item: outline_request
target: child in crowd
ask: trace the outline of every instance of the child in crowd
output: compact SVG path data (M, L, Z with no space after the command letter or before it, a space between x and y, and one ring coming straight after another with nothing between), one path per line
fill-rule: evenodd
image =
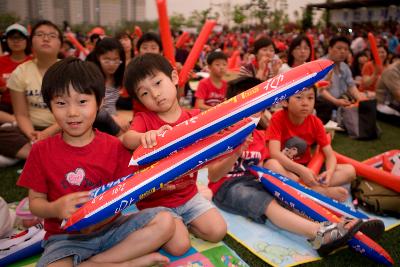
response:
M208 168L209 178L209 186L212 190L214 194L213 200L216 205L223 210L250 218L256 222L264 224L267 218L274 224L281 228L303 236L307 237L312 246L322 255L328 254L337 248L344 245L355 233L358 230L370 231L376 233L382 234L383 230L383 224L380 220L375 220L363 222L358 219L344 219L338 224L327 222L319 223L306 219L287 209L281 206L263 186L254 174L247 169L252 165L262 165L267 153L265 145L264 131L256 129L240 148L232 155L217 162L209 164ZM249 78L245 80L241 79L237 80L231 84L228 89L227 97L232 97L259 84L256 79Z
M156 136L162 132L198 114L200 110L185 110L180 107L177 97L178 74L167 60L160 55L148 53L147 54L134 58L128 66L125 78L125 86L131 96L135 97L145 106L148 111L136 113L130 130L123 135L123 144L130 149L135 149L141 144L145 147L150 148L156 145ZM190 241L188 231L185 225L189 226L189 230L197 236L205 240L216 242L222 240L226 233L226 223L215 207L198 192L196 185L197 172L177 179L169 183L159 190L137 203L138 209L161 206L169 208L176 217L176 237L180 242L179 248L182 254L190 247Z
M112 266L124 263L134 266L146 266L168 263L168 259L160 254L152 252L162 247L169 251L170 240L174 233L175 226L171 215L160 208L148 209L130 216L122 216L118 214L112 218L78 232L67 233L60 226L62 219L67 219L77 210L77 206L81 205L89 200L89 190L93 189L132 172L127 166L131 156L117 138L93 129L93 124L105 93L105 82L102 74L94 64L74 58L67 58L50 67L43 79L42 90L43 98L54 115L55 119L62 129L61 133L34 144L17 185L29 188L29 200L31 213L44 219L45 237L43 244L44 252L37 266L56 264L65 266L78 265Z
M105 84L106 88L104 102L100 110L95 123L94 126L100 130L113 135L119 135L129 129L129 121L122 116L117 114L116 104L120 95L120 88L122 85L123 77L125 69L125 53L121 44L116 38L105 37L97 42L91 56L87 57L89 61L93 61L101 70L105 79Z
M348 193L346 189L340 186L353 181L356 176L354 167L349 164L337 164L333 150L326 135L325 130L320 119L312 114L314 108L315 98L315 88L307 88L282 103L284 109L277 112L272 116L270 124L266 132L266 138L271 159L265 163L265 167L290 178L296 181L301 181L314 190L327 196L342 202L348 198ZM311 160L310 148L316 141L322 150L326 159L326 170L317 177L306 165Z
M225 98L227 87L227 83L223 79L226 72L227 64L227 56L222 52L212 52L208 55L207 60L208 67L209 69L210 77L202 79L199 84L195 94L196 100L195 107L203 110L211 109L210 108L217 105L225 100Z
M163 49L161 41L159 35L155 33L151 32L147 32L142 35L137 42L136 46L140 56L146 53L162 54Z

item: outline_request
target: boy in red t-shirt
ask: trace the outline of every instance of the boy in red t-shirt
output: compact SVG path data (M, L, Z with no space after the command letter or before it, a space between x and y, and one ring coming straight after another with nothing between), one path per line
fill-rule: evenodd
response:
M45 239L43 245L44 251L37 266L46 266L50 264L68 266L75 266L81 263L96 266L104 265L111 266L122 264L136 266L148 266L168 263L168 258L158 253L150 253L162 247L168 251L176 245L171 243L175 227L172 216L161 209L148 209L129 216L119 216L120 213L97 224L86 228L79 232L67 233L60 225L62 220L70 217L80 206L89 200L90 190L133 172L131 168L127 168L131 155L117 138L93 129L93 124L105 93L104 78L99 69L92 63L71 57L58 62L48 69L43 78L42 89L43 99L52 112L62 132L54 136L37 142L33 146L17 185L29 188L29 203L32 214L44 219Z
M247 168L253 165L262 166L263 162L266 158L266 152L264 131L256 129L241 147L230 156L215 162L209 164L208 168L209 186L214 193L213 200L218 207L228 212L241 215L245 217L249 218L258 223L264 224L268 218L272 223L281 228L290 231L308 238L311 244L322 256L329 253L347 242L358 229L382 234L383 230L383 223L377 220L361 222L359 219L344 219L338 224L333 224L329 222L318 223L304 218L280 205L268 191L264 187L255 175ZM258 80L254 81L248 80L233 81L228 89L227 97L232 97L258 84ZM338 229L344 230L339 233Z
M150 148L156 145L156 136L162 132L198 114L200 110L185 110L179 106L176 86L178 82L178 73L162 55L147 53L133 59L127 67L125 79L125 87L130 95L138 100L146 107L147 111L135 113L131 128L122 136L123 144L130 149L135 149L141 144L146 148ZM176 217L176 229L174 238L180 242L180 246L176 248L177 254L184 254L190 247L190 241L188 231L185 225L190 226L189 230L197 236L205 240L216 242L222 240L226 233L226 223L221 215L209 200L205 199L198 191L196 184L197 172L181 177L165 185L160 189L137 203L138 209L161 206L169 209Z
M212 107L217 105L225 100L226 98L227 83L223 79L224 74L225 76L227 65L227 56L222 52L211 52L207 58L207 62L210 74L210 78L205 78L200 81L197 89L195 95L196 99L195 103L195 107L204 110L210 109Z
M323 125L319 118L312 114L314 108L315 98L315 90L312 88L308 88L284 101L283 104L284 109L275 113L272 117L270 124L266 132L266 138L271 159L265 163L265 167L290 178L296 181L301 181L314 190L342 202L348 198L348 193L346 189L340 186L353 181L356 176L354 167L349 164L337 164L332 148L327 138ZM326 170L317 176L309 169L305 165L311 160L310 147L316 142L321 147L326 159L325 164Z

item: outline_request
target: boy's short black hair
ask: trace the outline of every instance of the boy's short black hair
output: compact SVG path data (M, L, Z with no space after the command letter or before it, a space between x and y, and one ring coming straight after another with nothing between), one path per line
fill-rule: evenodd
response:
M46 72L43 78L41 90L44 101L51 110L50 102L53 98L61 95L68 94L70 85L79 93L84 94L94 94L99 108L105 94L105 83L104 78L100 70L94 63L86 62L74 57L68 57L52 65Z
M228 99L233 97L245 91L254 87L262 82L261 80L253 77L247 77L243 76L229 82L227 92L226 98Z
M137 45L136 45L139 52L141 46L144 42L148 42L152 41L156 42L159 47L160 52L164 51L163 50L162 44L159 35L153 32L147 32L142 35L137 42Z
M160 55L151 53L146 53L146 54L135 57L127 66L125 74L124 85L130 96L137 99L135 89L141 81L145 79L149 76L156 74L158 72L162 72L167 76L172 79L172 72L174 69L167 59Z
M317 90L318 90L316 86L314 85L312 85L312 86L304 88L303 89L301 92L307 90L311 89L313 90L315 99L316 99L317 95ZM291 96L285 100L282 101L285 101L289 102L289 99L295 95L293 95ZM282 106L284 107L282 108L287 110L287 107L286 106Z
M214 51L210 53L209 53L207 57L207 64L210 65L216 60L221 59L227 61L228 59L225 53L224 53L220 51Z
M329 42L329 47L331 48L338 42L342 42L346 43L350 48L350 43L349 39L344 36L335 36L331 38Z

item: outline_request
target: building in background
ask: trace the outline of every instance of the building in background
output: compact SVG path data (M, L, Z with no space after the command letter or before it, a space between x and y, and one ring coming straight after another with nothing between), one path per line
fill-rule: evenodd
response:
M111 26L116 25L122 21L141 21L145 20L145 0L0 0L0 13L12 12L18 15L22 21L33 21L41 19L48 19L60 25L67 20L71 25L84 23L102 25L107 25Z

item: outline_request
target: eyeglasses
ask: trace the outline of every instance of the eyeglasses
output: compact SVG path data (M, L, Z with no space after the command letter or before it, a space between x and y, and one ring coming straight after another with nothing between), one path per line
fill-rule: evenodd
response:
M123 63L121 62L123 61L119 60L103 59L101 60L100 61L104 64L109 65L113 64L111 65L119 65Z
M8 40L17 41L27 40L26 39L26 38L20 35L15 35L7 37Z
M52 40L57 39L58 39L58 34L56 33L50 33L38 32L33 35L39 38L44 39L46 37L47 37Z

